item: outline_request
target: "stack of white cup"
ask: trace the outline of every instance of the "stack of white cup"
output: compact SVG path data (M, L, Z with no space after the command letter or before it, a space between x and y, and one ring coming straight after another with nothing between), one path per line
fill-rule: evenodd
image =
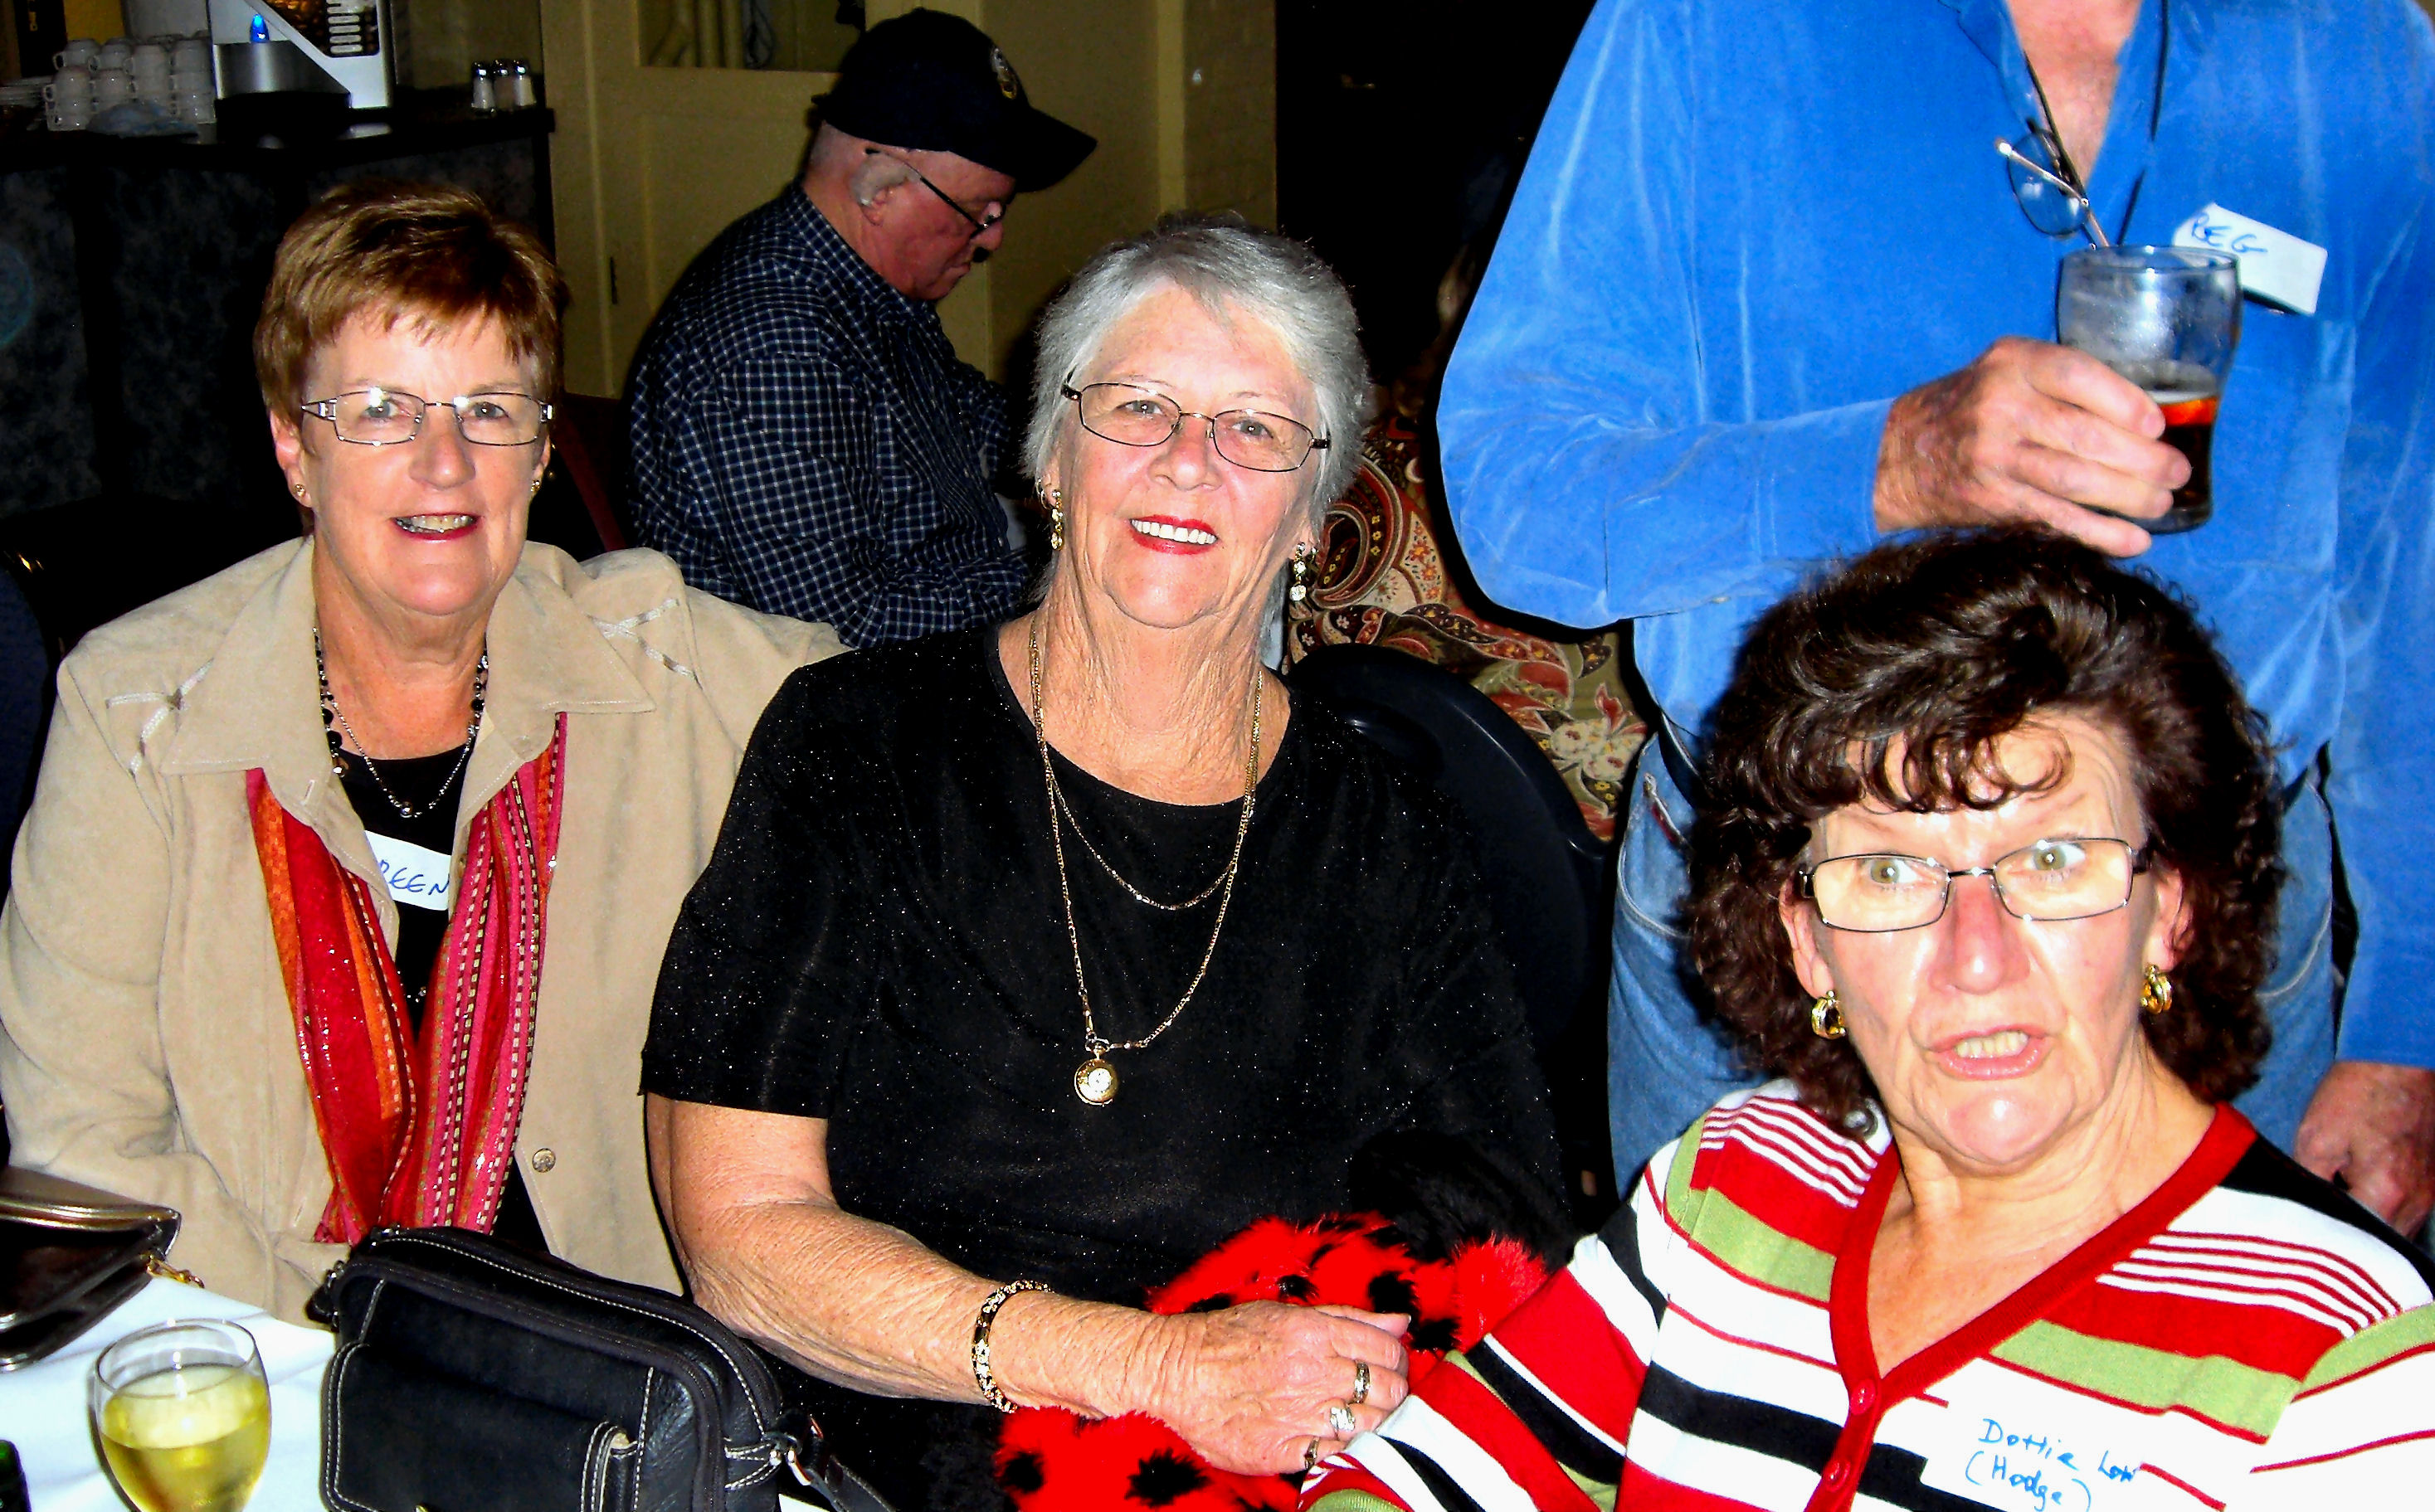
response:
M191 124L204 124L216 121L216 93L209 43L201 38L177 40L171 52L168 94L168 104L180 120Z
M165 111L168 107L170 91L170 58L168 48L159 42L146 41L137 43L131 50L130 70L132 77L135 97L160 107Z
M93 96L94 77L101 44L93 39L78 39L54 55L55 74L42 91L47 127L54 131L80 130L89 126L94 111Z
M128 38L114 38L100 48L93 82L93 111L97 115L136 97L135 80L131 69L134 43Z
M65 64L59 67L42 92L48 129L53 131L84 130L90 125L94 112L94 72L86 66Z

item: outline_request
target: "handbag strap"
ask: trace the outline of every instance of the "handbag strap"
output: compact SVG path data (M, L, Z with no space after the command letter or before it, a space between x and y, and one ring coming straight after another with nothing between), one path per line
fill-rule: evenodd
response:
M884 1498L828 1451L818 1424L807 1418L803 1419L806 1432L803 1437L780 1435L779 1452L788 1475L777 1482L780 1496L838 1512L895 1512Z

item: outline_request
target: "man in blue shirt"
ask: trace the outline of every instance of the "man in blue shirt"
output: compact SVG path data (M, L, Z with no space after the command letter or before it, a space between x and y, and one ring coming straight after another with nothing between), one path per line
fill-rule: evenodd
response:
M920 9L874 27L849 54L822 112L803 180L730 227L678 284L646 339L628 394L638 535L674 558L690 585L762 610L828 622L850 645L874 645L994 621L1010 612L1028 579L993 488L1007 426L999 389L955 355L933 306L1004 238L1003 216L1015 193L1054 184L1094 149L1094 139L1032 109L1005 56L976 27L957 17Z
M1680 986L1674 919L1701 730L1748 621L1807 574L1900 529L2029 517L2137 561L2190 595L2271 722L2289 788L2279 965L2265 998L2278 1040L2263 1083L2242 1104L2269 1135L2406 1228L2435 1202L2435 1013L2416 996L2435 976L2435 941L2418 919L2435 886L2435 686L2427 676L2435 609L2435 225L2428 225L2435 43L2409 0L1603 0L1576 46L1445 382L1440 418L1447 492L1472 567L1497 602L1577 627L1632 620L1637 663L1666 717L1640 761L1622 865L1610 1035L1615 1159L1627 1174L1744 1074ZM2175 537L2142 531L2187 474L2154 403L2099 365L2051 343L2059 261L2085 240L2033 223L1996 140L2033 148L2041 127L2085 170L2091 214L2117 243L2164 243L2213 205L2325 249L2312 314L2251 301L2215 435L2213 523ZM2335 825L2359 932L2337 1032L2330 930Z

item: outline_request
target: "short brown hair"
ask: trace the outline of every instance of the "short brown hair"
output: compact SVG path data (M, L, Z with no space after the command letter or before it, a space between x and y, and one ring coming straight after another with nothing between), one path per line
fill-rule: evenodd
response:
M300 404L310 358L357 315L371 314L430 329L488 318L496 320L513 358L532 368L542 400L554 397L560 375L561 314L566 288L548 253L531 232L497 214L469 191L440 185L364 179L339 186L306 212L286 231L278 249L253 339L254 363L265 404L275 413L292 414Z
M2064 780L2059 769L2033 785L2012 781L1996 764L1996 744L2035 715L2080 714L2122 740L2157 866L2177 873L2189 909L2170 1012L2140 1019L2157 1057L2202 1100L2224 1101L2253 1083L2270 1034L2255 994L2273 962L2282 798L2263 724L2193 614L2152 578L2120 569L2094 550L2039 528L1946 534L1879 548L1771 608L1752 628L1713 722L1703 806L1692 835L1688 948L1717 1013L1759 1069L1794 1079L1805 1103L1836 1125L1859 1131L1873 1085L1850 1041L1816 1037L1778 908L1818 819L1858 800L1915 813L1996 805L2024 788Z

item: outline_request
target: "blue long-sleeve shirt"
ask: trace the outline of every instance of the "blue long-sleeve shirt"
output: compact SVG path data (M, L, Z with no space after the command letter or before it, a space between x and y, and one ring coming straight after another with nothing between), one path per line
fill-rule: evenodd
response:
M1496 602L1573 626L1633 620L1637 661L1666 715L1694 747L1748 622L1824 561L1872 545L1874 460L1891 400L1967 364L2001 335L2052 339L2059 260L2083 242L2042 235L2018 209L1994 140L2021 138L2033 107L2030 76L2003 0L1603 0L1583 32L1548 113L1445 382L1439 421L1452 514L1480 584ZM2410 0L2147 0L2129 43L2090 194L2117 241L2157 243L2211 202L2327 249L2317 314L2305 317L2250 302L2214 438L2214 521L2136 559L2191 595L2271 725L2288 779L2329 750L2331 800L2360 926L2339 1054L2435 1067L2434 944L2425 921L2435 889L2435 695L2429 665L2435 602L2435 229L2428 222L2435 37Z

